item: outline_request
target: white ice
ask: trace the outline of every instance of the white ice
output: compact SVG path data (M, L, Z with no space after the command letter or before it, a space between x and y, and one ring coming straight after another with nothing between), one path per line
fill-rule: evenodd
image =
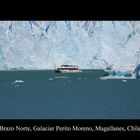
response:
M104 68L110 65L112 65L114 69L120 69L123 67L133 70L137 64L140 52L139 50L140 46L140 21L0 21L0 70L19 69L53 69L55 64L56 67L62 64L69 64L78 65L82 69L95 69Z

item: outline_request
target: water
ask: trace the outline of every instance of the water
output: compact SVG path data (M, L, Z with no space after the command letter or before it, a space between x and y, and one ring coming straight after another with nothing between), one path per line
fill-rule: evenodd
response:
M80 73L64 73L66 74L58 73L54 73L54 71L45 70L43 71L1 71L0 74L0 119L140 119L140 85L139 87L140 80L138 79L124 80L126 81L120 79L116 80L100 80L100 76L104 73L100 70L86 70Z

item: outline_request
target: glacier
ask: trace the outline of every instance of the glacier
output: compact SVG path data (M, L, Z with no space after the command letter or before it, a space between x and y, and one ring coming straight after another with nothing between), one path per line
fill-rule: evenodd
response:
M140 50L140 21L0 21L0 70L25 69L31 70L33 69L37 70L42 69L53 69L63 64L67 64L78 65L82 69L103 69L107 67L111 66L115 69L134 69L139 62Z

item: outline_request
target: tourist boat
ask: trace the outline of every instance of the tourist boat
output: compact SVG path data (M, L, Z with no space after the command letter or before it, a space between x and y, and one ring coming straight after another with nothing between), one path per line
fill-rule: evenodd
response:
M81 71L78 66L74 65L62 65L56 69L55 72L60 73L72 73L81 72Z

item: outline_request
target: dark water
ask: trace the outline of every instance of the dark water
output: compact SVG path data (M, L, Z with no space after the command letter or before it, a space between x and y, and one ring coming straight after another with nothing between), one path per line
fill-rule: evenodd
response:
M54 71L7 71L0 72L0 119L140 119L140 80L127 80L125 83L121 80L99 80L100 75L102 75L102 71L98 70L86 70L80 73L71 73L64 74L58 73L54 73ZM14 83L15 80L23 80L23 83Z

